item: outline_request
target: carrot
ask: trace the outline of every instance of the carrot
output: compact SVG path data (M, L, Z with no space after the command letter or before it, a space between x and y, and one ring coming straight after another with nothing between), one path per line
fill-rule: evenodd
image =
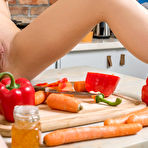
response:
M91 98L94 99L95 103L96 102L96 98L95 100L96 95L91 95Z
M36 91L35 94L35 105L38 105L42 103L46 100L46 93L43 91Z
M75 91L79 92L83 92L86 91L85 85L85 81L77 81L75 82L74 83L74 87Z
M126 123L139 123L143 126L148 126L148 114L143 114L139 115L132 115L127 119Z
M121 124L125 124L127 119L132 115L136 114L137 115L143 114L144 113L148 113L148 107L147 107L145 108L144 108L140 110L133 112L130 113L117 118L111 119L107 119L104 121L104 125L110 125Z
M57 86L57 91L61 92L66 91L74 91L74 89L71 82L68 82L64 83L59 83L58 88ZM71 94L65 94L65 95L73 97L75 95Z
M135 134L142 129L142 125L137 123L132 123L134 124L126 124L116 125L104 126L86 127L81 127L65 129L57 130L47 134L47 135L44 136L44 143L48 146L55 146L68 143L80 141L87 140L95 139L100 138L105 138L114 137L130 135Z
M68 82L64 83L59 83L57 90L60 92L65 91L74 91L74 89L71 82Z
M63 94L50 94L47 98L47 103L50 108L55 109L67 111L72 112L77 112L81 110L82 108L82 107L79 101L73 97L67 96Z

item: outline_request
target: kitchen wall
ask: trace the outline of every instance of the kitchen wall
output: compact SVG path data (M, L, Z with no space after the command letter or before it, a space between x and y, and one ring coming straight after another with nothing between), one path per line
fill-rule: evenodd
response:
M12 0L9 2L9 6L11 13L13 21L14 20L21 21L25 23L29 23L41 13L49 6L49 0Z
M52 3L57 0L10 0L9 3L9 5L12 17L13 20L22 21L24 23L29 23L40 14L51 4L49 3L53 4ZM139 0L142 4L142 2L147 2L148 0ZM147 4L145 3L146 7L148 7L148 2Z

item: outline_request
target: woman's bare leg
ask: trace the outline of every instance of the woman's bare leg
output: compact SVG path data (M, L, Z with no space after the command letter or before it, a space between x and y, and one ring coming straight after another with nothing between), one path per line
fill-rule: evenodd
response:
M9 70L20 75L20 76L24 76L31 79L38 74L48 66L54 62L68 52L82 39L84 35L88 33L95 25L97 23L103 19L103 3L99 5L99 1L103 1L101 0L86 0L59 0L36 19L27 27L21 32L17 34L12 45L10 57L10 65Z
M19 29L16 26L11 20L10 13L8 6L8 3L6 1L2 0L0 0L0 72L5 71L8 63L8 60L7 56L9 53L10 46L11 42L16 34L17 34L18 31L19 33Z
M127 49L134 55L141 60L147 63L148 63L148 10L146 9L137 2L138 1L132 0L121 0L115 1L117 0L110 0L112 1L108 1L108 5L112 6L110 8L109 6L106 12L106 20L114 33L115 33L116 36L124 46Z
M11 20L10 11L9 12L8 2L4 0L0 0L0 43L5 45L8 50L10 47L10 43L13 39L16 34L16 33L20 31L16 26Z
M126 48L143 61L148 62L148 18L148 11L141 6L134 0L121 0L119 1L113 0L59 0L42 14L27 27L21 32L17 34L13 41L9 56L9 65L7 69L15 74L17 74L20 76L24 76L30 79L34 77L51 64L68 52L82 39L85 34L93 28L95 24L99 23L101 21L107 21L114 32L118 38L123 44Z
M1 0L0 5L0 13L4 15L9 18L10 18L10 12L8 6L8 1L2 0Z

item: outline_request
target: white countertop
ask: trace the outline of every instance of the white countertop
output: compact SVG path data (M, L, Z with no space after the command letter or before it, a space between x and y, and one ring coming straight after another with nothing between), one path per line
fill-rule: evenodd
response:
M145 82L143 79L138 78L117 73L102 69L94 68L96 67L84 66L78 66L80 67L75 67L60 69L53 69L45 71L39 75L34 79L32 80L32 84L34 84L44 82L53 82L60 79L64 77L67 77L69 81L84 81L86 76L86 74L88 71L97 72L112 74L118 75L121 78L119 83L115 91L116 93L120 93L120 94L135 98L136 99L140 99L141 97L141 89Z
M135 98L140 100L141 96L141 89L144 84L145 84L145 80L125 75L112 72L105 70L101 70L96 68L90 67L84 66L86 67L77 67L62 69L54 69L45 71L39 75L33 80L32 79L32 84L35 84L41 82L53 82L63 77L67 77L69 81L75 81L84 80L87 72L89 71L94 72L98 72L118 75L121 78L117 88L115 92L118 93ZM101 139L86 141L73 143L71 144L66 144L55 148L147 148L148 142L148 127L144 128L140 131L140 132L135 135L129 136L120 137L112 138ZM11 142L11 138L4 138L6 142L9 146ZM95 124L89 124L92 125L99 125L103 123L97 123ZM43 138L46 133L42 133L42 140ZM43 145L42 143L41 147L46 148L48 148Z
M71 51L72 52L77 51L81 51L96 50L111 49L117 49L124 48L124 46L115 38L111 38L107 39L93 39L93 41L91 42L82 42L75 46Z

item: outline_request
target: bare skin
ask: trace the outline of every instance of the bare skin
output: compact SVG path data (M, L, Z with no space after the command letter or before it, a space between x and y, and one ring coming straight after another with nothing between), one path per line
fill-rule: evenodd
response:
M6 17L0 15L0 19L3 24L3 28L0 25L0 37L3 33L3 37L1 38L1 42L5 44L7 48L8 55L6 58L6 63L3 67L2 71L9 71L13 73L16 77L25 77L31 80L47 67L58 59L63 56L71 50L95 25L101 21L106 21L115 34L121 42L131 53L144 62L148 63L148 11L138 3L134 0L122 0L118 1L114 0L92 0L71 0L58 0L55 4L51 6L47 9L36 19L27 27L21 31ZM1 0L0 2L0 6L5 1Z
M0 72L1 72L5 71L7 66L8 66L8 57L10 49L10 45L15 36L19 30L16 26L10 19L10 13L8 7L7 2L6 2L2 0L0 0Z

